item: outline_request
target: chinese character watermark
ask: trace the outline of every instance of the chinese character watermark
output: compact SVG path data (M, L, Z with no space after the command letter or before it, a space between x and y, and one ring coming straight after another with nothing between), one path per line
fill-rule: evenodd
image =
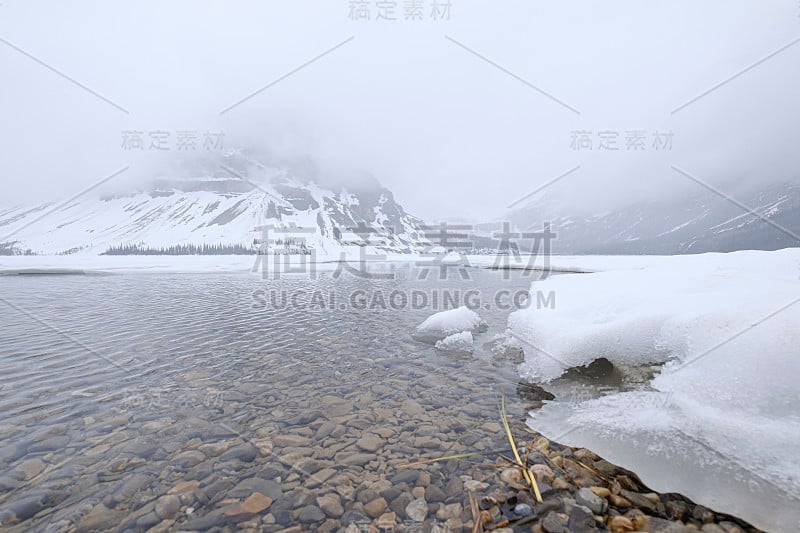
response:
M552 241L557 238L557 234L551 231L551 226L549 222L544 222L542 232L521 232L511 231L511 224L504 221L502 231L493 233L493 237L499 240L498 248L492 268L503 270L503 279L510 279L512 270L520 270L523 276L533 277L537 273L537 279L546 279L551 272L550 259L552 251ZM531 240L531 246L529 252L523 256L521 252L519 241ZM541 257L541 263L536 262Z
M450 21L452 14L453 0L347 0L347 17L352 21L367 21L386 22L403 21L416 22L431 21L435 22Z
M163 130L151 130L146 132L139 130L122 130L121 135L121 148L126 151L167 151L171 150L182 151L196 151L201 148L206 151L221 150L225 147L223 141L225 135L223 131L213 132L207 130L201 134L196 130L177 130L173 131Z
M588 130L571 130L570 135L570 148L574 151L596 150L601 151L621 151L624 143L624 151L645 151L649 150L660 151L671 151L673 147L674 132L670 130L664 131L658 130L650 131L638 129L621 131L615 130L602 130L595 132Z

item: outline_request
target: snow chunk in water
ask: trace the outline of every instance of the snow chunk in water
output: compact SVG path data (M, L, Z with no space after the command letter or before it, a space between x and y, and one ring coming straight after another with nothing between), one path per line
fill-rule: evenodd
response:
M487 326L477 313L464 306L461 307L433 314L417 327L413 338L421 341L434 343L456 333L467 332L475 333L485 330Z
M465 332L456 333L448 336L443 339L436 342L435 348L439 350L453 352L460 352L471 353L473 350L473 334L469 331L463 331Z

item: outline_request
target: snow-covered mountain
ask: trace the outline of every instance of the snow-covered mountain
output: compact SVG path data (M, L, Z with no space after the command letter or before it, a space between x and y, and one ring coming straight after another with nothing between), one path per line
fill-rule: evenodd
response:
M63 254L78 253L101 254L115 248L155 250L183 247L217 246L240 252L262 248L272 252L314 250L315 254L336 256L349 247L368 245L387 252L407 252L419 249L423 242L422 221L406 213L390 192L371 177L349 187L326 185L294 170L266 166L247 157L239 151L232 151L212 162L206 161L177 176L161 177L142 190L97 197L86 195L64 205L56 203L0 208L0 254Z
M543 222L549 221L557 237L553 242L553 252L560 254L674 254L730 251L748 249L772 250L800 246L800 240L790 234L800 235L800 183L782 183L754 190L738 191L727 199L708 191L687 197L635 203L613 211L587 216L575 216L555 203L542 199L530 203L509 213L509 219L520 228L541 231Z

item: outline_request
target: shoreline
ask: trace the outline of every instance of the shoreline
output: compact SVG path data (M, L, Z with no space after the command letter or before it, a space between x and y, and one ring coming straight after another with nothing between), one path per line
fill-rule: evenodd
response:
M642 531L653 533L690 533L694 531L709 533L760 533L764 532L743 519L705 507L678 493L659 493L650 489L634 472L610 463L590 450L568 446L550 440L526 425L514 424L515 439L525 433L527 443L518 440L521 456L535 476L543 501L539 503L509 456L497 458L498 478L477 495L478 514L472 513L483 526L472 530L501 532L524 531L552 533L611 531L615 533Z

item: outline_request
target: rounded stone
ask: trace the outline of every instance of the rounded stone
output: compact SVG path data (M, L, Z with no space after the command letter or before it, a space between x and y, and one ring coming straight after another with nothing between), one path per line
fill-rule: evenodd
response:
M364 508L368 515L373 518L376 518L383 514L386 509L388 505L385 499L381 497L374 499L366 504Z
M408 518L416 522L422 522L426 519L428 512L428 503L423 499L417 498L408 504L405 509L405 512Z
M533 510L531 506L527 504L521 503L514 506L514 513L519 516L529 516L533 514Z
M165 495L157 500L155 506L155 514L161 519L171 518L177 513L180 508L180 498L176 495Z
M298 521L305 524L319 522L325 519L326 517L325 513L318 507L312 505L308 505L303 507L297 511L296 516Z

